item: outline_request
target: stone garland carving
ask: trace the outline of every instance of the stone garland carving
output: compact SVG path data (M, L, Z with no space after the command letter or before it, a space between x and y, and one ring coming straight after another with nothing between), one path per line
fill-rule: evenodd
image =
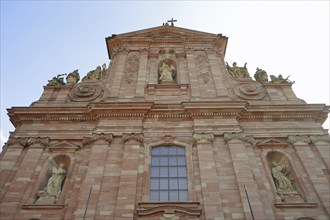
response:
M104 63L101 69L101 66L97 66L95 70L89 71L86 76L82 79L82 81L95 80L99 80L103 79L106 74L106 64Z
M245 134L241 133L224 133L224 138L226 142L228 142L232 140L239 140L250 144L254 146L256 142L252 136L246 136Z
M330 143L330 136L328 135L315 135L313 136L309 136L311 141L311 143L315 144L315 143L319 142L323 142Z
M44 190L38 191L37 195L40 197L53 197L58 198L61 193L62 188L62 184L66 176L66 171L64 167L64 164L60 163L58 168L54 166L52 170L52 176L48 179L47 186L43 189Z
M127 58L124 70L123 78L125 82L129 84L137 80L139 66L140 62L140 58L138 53L134 52L132 53L130 53Z
M311 141L310 137L306 135L301 135L303 136L290 136L289 135L288 140L290 144L295 144L297 142L303 142L308 144L312 142Z
M202 79L205 82L203 83L208 83L212 75L211 76L211 71L207 56L205 53L198 53L195 58L195 62L197 67L198 67L199 73L198 77Z
M122 136L123 141L125 142L129 140L135 139L137 141L142 142L143 140L143 134L141 133L124 133Z
M79 101L83 102L86 101L90 101L94 100L101 95L102 91L103 91L101 87L99 85L91 84L81 84L79 85L78 85L71 90L69 94L69 98L73 101Z
M82 141L83 145L88 145L95 142L96 141L100 139L104 139L106 141L110 144L113 138L113 135L111 134L106 134L102 133L98 134L93 133L91 137L84 137Z
M193 140L196 142L208 142L208 141L212 142L214 139L214 134L210 133L202 133L200 134L194 134L193 136Z
M6 145L9 146L15 144L19 144L24 147L26 147L30 146L34 144L38 144L38 143L43 146L46 147L49 145L50 139L49 137L18 137L14 138L10 138L7 142Z

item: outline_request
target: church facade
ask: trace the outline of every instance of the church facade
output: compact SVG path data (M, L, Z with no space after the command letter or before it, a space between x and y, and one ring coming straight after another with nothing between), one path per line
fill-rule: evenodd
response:
M81 81L77 69L66 77L59 75L48 81L39 100L26 107L13 107L8 110L8 115L15 128L1 153L1 198L0 211L1 219L90 219L205 219L329 219L330 213L329 171L330 161L329 133L321 126L328 116L329 106L322 104L308 104L294 95L291 80L280 75L268 77L267 72L258 68L254 75L248 73L246 65L225 63L225 59L228 37L187 29L165 24L158 27L107 37L106 44L111 62L88 73Z

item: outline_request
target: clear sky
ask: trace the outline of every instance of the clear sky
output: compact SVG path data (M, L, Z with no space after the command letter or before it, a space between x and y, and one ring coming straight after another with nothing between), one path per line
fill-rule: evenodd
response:
M251 77L255 72L256 67L266 70L269 75L290 75L290 79L295 82L293 88L297 96L309 103L329 103L329 1L5 1L1 0L1 147L8 137L10 131L15 130L8 118L6 109L15 106L28 106L39 99L48 80L59 73L68 73L78 68L81 78L89 71L104 63L109 63L105 41L105 37L115 34L119 34L162 25L167 20L173 18L178 20L175 26L218 34L221 33L229 38L225 60L230 64L235 61L242 67L246 61ZM323 126L329 129L329 120Z

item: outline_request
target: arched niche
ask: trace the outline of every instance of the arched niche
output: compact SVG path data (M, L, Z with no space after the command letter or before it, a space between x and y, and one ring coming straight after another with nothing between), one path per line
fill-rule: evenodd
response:
M171 59L164 59L158 63L158 84L176 84L177 82L177 65L175 61Z
M276 189L276 194L277 194L276 198L277 202L304 202L305 200L304 196L301 189L300 183L297 179L297 176L288 157L284 153L277 151L271 151L266 155L267 162L272 178L274 184Z
M38 189L36 195L36 200L35 204L40 205L50 205L57 204L58 200L62 193L63 186L65 183L66 178L71 162L70 157L64 154L60 154L53 157L46 163L42 171Z

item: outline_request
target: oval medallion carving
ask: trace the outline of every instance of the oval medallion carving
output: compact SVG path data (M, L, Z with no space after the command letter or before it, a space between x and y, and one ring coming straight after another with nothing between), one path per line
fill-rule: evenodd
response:
M72 101L91 101L97 98L102 92L102 90L100 86L96 85L84 84L82 84L77 86L70 91L69 96Z
M260 85L256 83L243 83L236 85L234 88L235 94L241 98L249 100L256 100L261 99L265 97L266 93L265 89Z

